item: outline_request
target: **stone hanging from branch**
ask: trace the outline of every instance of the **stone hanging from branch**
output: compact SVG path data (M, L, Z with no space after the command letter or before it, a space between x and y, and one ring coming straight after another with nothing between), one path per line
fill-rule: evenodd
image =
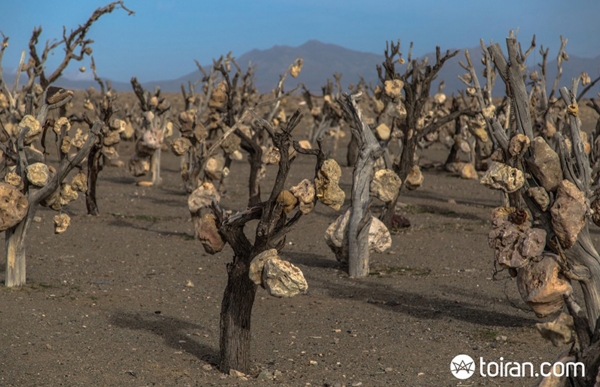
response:
M15 186L7 183L0 183L0 231L4 231L18 224L26 216L29 205L27 197L20 192Z
M534 311L538 317L545 317L553 314L561 310L564 304L564 296L569 296L572 292L572 288L570 282L562 275L557 255L545 252L542 256L519 269L517 279L518 288L522 298Z
M302 272L299 268L288 262L279 258L276 248L265 251L254 258L250 264L249 277L256 284L266 289L270 295L281 298L292 297L307 290L308 286Z
M319 200L324 204L336 210L339 210L345 199L345 192L338 186L341 175L341 168L335 160L331 159L326 159L319 171L315 180L315 184L316 194Z

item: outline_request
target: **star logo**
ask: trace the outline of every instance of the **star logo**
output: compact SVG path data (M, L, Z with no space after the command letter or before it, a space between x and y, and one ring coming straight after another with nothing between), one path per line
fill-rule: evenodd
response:
M454 377L462 380L467 379L471 377L475 371L475 362L471 357L467 355L462 354L453 358L450 365L450 369Z

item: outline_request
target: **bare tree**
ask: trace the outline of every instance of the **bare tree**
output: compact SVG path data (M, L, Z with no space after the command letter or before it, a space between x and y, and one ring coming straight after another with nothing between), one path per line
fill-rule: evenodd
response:
M378 125L385 119L390 120L385 141L389 142L390 135L396 128L399 133L399 152L394 158L388 157L386 163L402 180L402 187L408 186L407 181L411 182L411 188L416 188L421 184L422 176L416 161L416 152L419 142L427 135L437 130L444 125L451 122L465 112L455 111L430 121L426 121L428 102L430 98L431 84L447 60L457 55L458 51L447 51L442 55L440 48L436 46L436 56L434 65L429 64L427 58L419 60L412 58L412 44L408 54L407 67L403 73L399 73L396 69L396 65L400 62L404 62L400 49L400 42L387 44L384 53L385 59L381 66L376 66L381 84L379 89L380 101L378 109L380 113ZM396 209L396 204L400 193L400 189L395 199L387 204L379 219L387 226L392 226Z
M596 382L600 361L600 257L591 240L588 227L594 194L591 185L591 168L578 118L579 107L576 98L579 78L573 81L571 89L561 88L562 109L566 118L553 135L550 142L535 133L535 121L532 117L524 76L524 61L529 51L522 52L513 32L506 40L508 59L504 55L498 43L486 47L507 88L508 96L514 111L514 120L503 129L495 115L489 115L490 129L501 149L501 157L492 164L480 182L492 188L506 192L507 205L494 210L492 216L492 229L489 235L489 244L495 251L495 261L516 277L521 296L532 308L539 317L554 316L554 321L536 324L540 333L557 344L570 344L569 351L558 356L558 362L579 361L585 365L586 375L575 375L542 379L539 385L550 386L592 386ZM577 281L582 288L583 300L578 300L572 290L571 281Z
M77 190L86 190L81 180L82 174L77 174L69 184L64 182L70 171L82 163L103 130L103 124L99 121L93 124L86 138L79 133L73 139L69 134L71 123L64 115L65 107L72 99L74 92L51 86L72 60L81 60L92 52L91 45L93 41L86 38L89 29L101 16L119 8L131 13L121 0L95 10L86 23L68 33L64 27L62 40L48 41L40 56L37 45L42 31L41 27L35 28L29 43L29 61L25 65L23 53L18 69L17 79L12 89L7 88L0 70L0 86L6 105L2 112L9 116L5 124L0 127L0 147L2 154L0 174L5 179L1 185L4 204L1 230L5 231L7 259L5 285L9 287L24 285L26 281L26 239L28 230L40 204L60 212L66 204L78 198ZM47 76L47 58L54 50L63 45L65 54L59 66ZM47 159L46 142L53 132L57 150L58 164L54 165ZM67 214L61 213L54 217L55 233L63 233L71 222ZM24 71L28 76L27 84L19 90L19 76ZM56 120L48 118L48 112L58 109L60 118ZM7 46L8 38L3 34L2 55ZM43 151L36 148L38 140ZM75 153L71 155L71 149L76 149ZM38 78L40 83L35 83Z
M143 176L150 172L151 174L151 181L139 181L137 185L148 186L157 186L161 184L160 169L160 163L162 147L165 139L172 134L172 125L167 114L170 110L170 106L164 97L162 97L160 88L156 87L153 93L146 91L139 82L135 76L131 80L131 84L138 100L142 115L141 120L141 125L136 131L136 149L135 153L129 160L129 170L135 176Z
M117 159L119 156L115 147L120 141L120 134L125 131L126 123L122 120L114 118L115 109L114 103L117 98L109 82L104 81L98 77L95 62L92 56L90 66L93 72L94 78L100 87L100 92L99 96L94 96L93 89L86 92L87 96L85 100L84 107L93 112L95 120L99 120L103 122L103 130L99 133L99 137L91 150L87 160L86 193L86 206L88 214L93 215L98 215L99 211L96 192L97 183L99 174L105 165L123 166L123 162ZM84 112L81 118L72 114L69 118L71 122L85 122L91 129L94 121Z

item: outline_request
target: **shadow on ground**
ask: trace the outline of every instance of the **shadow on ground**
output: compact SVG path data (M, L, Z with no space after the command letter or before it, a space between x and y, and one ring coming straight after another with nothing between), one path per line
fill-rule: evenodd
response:
M537 320L494 310L488 307L479 305L473 302L420 294L418 291L412 292L392 287L388 285L378 284L368 280L344 280L335 282L318 278L306 278L313 288L318 288L332 298L353 300L357 302L365 302L393 312L405 314L418 319L428 319L432 320L447 319L452 319L482 326L492 326L511 327L532 326ZM479 301L479 295L471 294L469 298ZM515 309L516 314L524 312Z
M110 323L120 328L135 330L142 330L147 331L162 337L166 345L174 349L184 351L196 357L201 360L214 365L218 364L219 354L218 350L212 347L198 342L185 333L192 330L201 331L205 329L201 326L175 318L153 313L130 313L119 311L112 315L110 319Z

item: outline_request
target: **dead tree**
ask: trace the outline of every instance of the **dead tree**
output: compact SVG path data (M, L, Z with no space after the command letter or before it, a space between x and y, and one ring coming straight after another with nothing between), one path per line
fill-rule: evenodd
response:
M600 257L591 240L588 227L590 215L596 212L594 194L591 185L591 170L578 120L577 90L579 79L574 80L571 90L560 88L566 119L553 136L551 143L535 133L524 77L524 55L512 32L507 41L508 60L503 54L499 44L493 44L487 48L498 71L506 85L515 119L507 129L502 128L495 116L489 116L490 130L502 151L501 159L491 164L481 182L491 188L503 190L506 194L508 205L495 209L492 214L492 229L489 235L489 244L495 251L496 263L509 269L511 275L516 276L520 294L539 317L556 316L555 321L536 325L541 334L556 344L570 344L570 350L559 357L558 362L579 361L585 365L586 375L569 376L570 386L594 386L600 365ZM540 381L541 385L563 386L568 383L565 376ZM583 309L572 290L571 281L579 282L583 295Z
M278 132L265 120L261 120L259 124L268 134L280 152L279 166L275 182L267 200L252 206L243 211L227 216L214 200L212 205L213 215L219 238L225 243L229 243L234 253L233 261L227 265L228 280L222 303L221 316L220 351L221 355L220 368L223 373L233 369L248 373L249 368L251 313L258 284L265 287L270 294L279 297L288 297L306 290L307 285L299 269L277 257L277 253L285 246L285 236L304 214L311 211L317 200L313 183L306 179L297 186L286 191L285 186L291 163L295 157L289 155L292 142L292 131L299 123L301 116L297 111ZM307 150L294 143L295 152L317 155L317 170L323 162L324 156L320 151ZM258 220L254 241L250 241L244 233L245 224L253 220Z
M335 85L329 78L326 85L322 87L322 97L318 99L320 103L317 102L317 98L313 96L307 88L303 85L303 97L309 111L313 119L312 125L309 131L308 140L312 146L316 146L318 139L323 139L326 135L332 138L331 152L331 156L335 158L339 141L346 134L341 130L343 121L343 112L341 107L338 102L342 95L341 84L341 74L334 72Z
M139 106L142 112L141 125L136 131L136 149L134 154L129 161L129 171L134 177L143 176L150 172L151 176L151 181L139 181L137 185L144 186L159 186L161 181L160 172L160 161L162 148L165 138L172 134L172 123L169 121L167 112L170 112L170 105L163 96L162 98L160 88L156 87L153 93L146 91L138 81L136 77L132 77L131 82L134 92L139 102Z
M72 60L79 61L83 60L86 55L91 55L92 51L91 45L94 41L87 38L87 34L94 23L102 16L120 8L132 15L134 12L126 8L123 1L115 1L103 7L96 9L85 23L74 30L67 34L66 27L63 27L63 37L59 40L47 41L40 55L37 46L42 30L42 26L34 28L29 44L30 61L26 71L29 77L29 82L33 82L35 78L39 77L39 81L42 89L45 89L51 84L59 78L68 65ZM47 74L44 65L49 55L57 48L64 46L65 55L58 66L51 74Z
M68 156L71 145L68 134L71 125L64 116L55 122L46 118L49 111L59 108L70 100L71 95L64 99L51 104L47 102L43 104L36 118L27 114L19 124L17 138L10 137L0 145L4 158L9 159L14 166L14 171L5 171L4 183L1 183L5 206L3 212L5 218L1 230L5 230L7 260L5 285L9 287L22 286L26 281L26 239L28 230L40 204L58 211L65 205L78 197L76 178L70 185L64 182L70 171L82 162L89 152L103 127L102 122L95 122L85 141L73 156ZM49 129L54 131L60 159L58 166L50 168L43 154L33 147L33 143ZM69 217L62 213L54 217L56 234L64 232L70 223Z
M94 120L99 120L103 122L103 130L99 132L99 136L97 140L94 144L87 159L87 174L85 183L87 187L85 191L87 214L95 216L99 214L96 191L98 178L99 174L105 165L115 162L114 166L121 166L124 164L118 160L119 155L114 147L120 142L120 134L125 131L126 123L122 120L113 117L115 110L113 106L117 97L111 87L109 82L104 81L98 77L94 60L92 56L90 66L93 71L94 78L100 87L100 96L93 96L93 89L87 92L87 97L83 106L94 113ZM90 129L93 125L94 121L85 112L81 117L73 116L69 117L71 122L82 122L87 124Z
M378 91L379 96L378 111L380 110L378 126L385 119L389 119L390 123L386 124L387 142L391 138L390 134L397 130L399 135L399 152L394 158L388 157L386 162L388 168L392 169L402 179L402 184L395 199L388 203L380 216L380 220L388 227L392 226L396 208L396 204L402 187L416 188L422 183L422 175L416 161L416 151L420 140L440 127L451 122L464 112L456 111L425 124L425 117L427 113L427 104L430 97L431 84L443 66L445 62L456 55L458 51L448 51L443 56L440 49L436 46L436 56L434 65L428 64L428 59L418 60L412 58L412 44L408 56L408 65L403 73L399 73L396 69L396 65L400 62L404 63L400 49L400 42L396 43L390 42L384 51L385 59L381 66L376 66L381 84Z
M352 277L366 277L369 272L369 233L372 221L370 210L370 189L373 178L375 162L381 155L383 151L370 128L366 123L357 105L360 95L344 95L345 107L353 119L352 134L357 140L359 152L354 168L351 200L352 200L347 229L349 274Z
M102 122L94 123L86 138L79 133L73 139L69 134L71 123L63 114L66 104L72 100L73 92L51 86L72 60L82 60L85 55L90 55L92 40L86 38L89 28L103 15L119 7L131 13L121 0L96 10L85 24L67 34L65 27L62 40L48 41L39 56L37 46L42 31L41 27L35 28L29 43L29 61L25 65L23 53L18 69L17 79L12 90L7 89L0 70L0 88L6 101L4 112L10 115L6 125L0 126L0 146L2 156L0 173L4 180L1 184L4 198L3 215L1 230L5 231L7 260L5 285L11 287L24 285L26 281L26 239L28 231L39 205L45 206L57 211L78 197L77 191L85 190L81 174L77 174L69 184L64 181L72 169L79 166L88 154L103 128ZM65 55L59 65L50 75L46 74L46 61L51 53L64 44ZM58 165L52 165L47 159L46 142L53 132L57 151ZM56 233L63 233L71 223L68 214L60 213L54 219ZM28 76L27 84L19 91L19 76L24 71ZM56 120L48 118L48 112L58 109L60 118ZM1 54L7 46L8 39L4 36ZM43 151L38 150L35 144L39 140ZM71 155L71 149L77 150Z

